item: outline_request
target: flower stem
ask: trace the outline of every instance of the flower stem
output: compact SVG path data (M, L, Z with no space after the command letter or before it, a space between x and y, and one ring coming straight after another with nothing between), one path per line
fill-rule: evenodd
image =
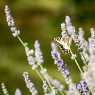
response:
M46 80L51 90L54 91L55 90L52 86L49 80L47 78ZM37 63L40 67L41 70L44 70L44 68L41 64ZM43 75L43 77L44 77L44 76Z
M82 75L83 73L83 72L79 65L79 64L76 58L74 58L74 60L78 68L81 73ZM69 49L69 50L71 54L72 57L73 53L71 49Z
M38 71L39 70L35 70L37 74L40 78L43 82L44 81L43 77L41 75Z
M17 38L24 47L25 47L25 44L22 39L18 36L17 37Z

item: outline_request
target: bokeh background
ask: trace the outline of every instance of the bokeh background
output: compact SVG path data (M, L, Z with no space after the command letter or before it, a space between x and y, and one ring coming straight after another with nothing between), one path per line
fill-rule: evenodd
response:
M39 95L43 95L42 89L41 88L42 83L38 76L35 73L28 64L24 50L24 49L21 45L17 39L13 38L7 25L4 13L4 8L5 4L8 4L11 9L11 11L16 23L16 25L21 31L21 36L23 40L28 42L30 47L33 48L33 45L35 40L39 40L44 57L44 67L48 69L49 74L55 78L59 79L62 83L64 83L64 79L61 75L57 70L56 66L52 63L54 63L51 57L51 53L50 52L51 50L50 45L53 38L59 36L61 32L60 25L64 20L65 16L68 15L71 17L73 23L76 27L76 31L78 27L83 27L85 31L85 38L87 39L90 34L89 29L91 27L95 27L95 0L0 0L0 83L5 82L7 88L10 94L11 95L15 94L14 93L16 88L20 88L22 92L22 95L31 95L26 87L23 79L22 74L24 71L28 71L30 75L31 80L35 83L36 87L39 91ZM79 72L75 64L71 61L69 57L63 54L63 58L67 66L71 73L74 82L76 82L80 79L79 76ZM0 87L0 95L3 95L1 89ZM80 66L83 63L79 60Z

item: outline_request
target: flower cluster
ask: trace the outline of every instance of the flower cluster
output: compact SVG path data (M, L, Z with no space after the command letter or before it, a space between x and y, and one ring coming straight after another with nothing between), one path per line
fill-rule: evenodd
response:
M34 46L35 50L29 48L27 43L22 42L24 43L24 46L27 58L28 62L32 67L33 70L37 68L38 66L44 62L43 56L41 50L40 49L40 45L38 41L37 39L34 44Z
M85 95L89 95L89 90L87 84L84 80L81 80L80 83L77 84L76 87L79 91L81 94Z
M52 49L51 54L54 60L55 60L55 64L57 64L58 70L59 71L61 72L65 79L65 81L68 85L68 90L67 93L66 91L67 95L77 95L75 94L79 95L79 94L76 88L74 83L73 83L69 72L67 68L66 68L64 63L62 59L61 58L60 54L57 49L56 45L53 43L51 45Z
M28 88L32 95L37 95L38 92L37 91L34 85L29 78L28 72L24 72L23 75L27 88Z

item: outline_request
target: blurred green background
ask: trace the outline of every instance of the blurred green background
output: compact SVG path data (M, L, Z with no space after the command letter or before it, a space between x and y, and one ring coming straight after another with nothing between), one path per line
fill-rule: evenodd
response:
M28 71L30 75L31 80L36 84L36 88L38 89L40 94L38 95L43 95L41 89L42 82L39 78L27 63L26 55L25 54L24 49L21 45L17 39L13 38L7 25L4 13L4 8L5 4L8 4L11 9L12 14L15 20L17 26L21 31L21 36L23 40L29 42L29 46L33 48L33 45L35 40L39 40L44 57L44 67L47 68L50 75L58 79L64 83L64 78L58 72L56 67L53 63L53 61L50 54L51 48L50 49L50 44L54 37L55 37L59 36L61 32L60 25L64 20L65 16L68 15L71 17L73 24L77 27L75 28L82 27L83 27L85 31L85 37L86 39L89 35L89 28L95 26L95 0L0 0L0 83L4 81L9 91L10 95L14 94L16 88L20 88L22 92L22 95L31 95L26 87L23 79L22 74L24 71ZM78 70L75 64L65 55L63 55L64 60L67 65L67 66L71 73L74 82L77 82L79 79ZM2 92L0 87L0 95L2 95ZM81 61L79 59L80 65L82 65Z

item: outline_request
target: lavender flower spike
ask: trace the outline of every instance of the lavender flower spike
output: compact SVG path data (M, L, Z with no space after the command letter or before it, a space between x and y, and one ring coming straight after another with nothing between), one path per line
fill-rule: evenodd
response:
M57 64L58 69L64 76L66 79L69 75L69 71L65 68L64 63L60 56L60 54L57 50L57 48L55 44L53 42L51 45L52 49L51 54L53 58L54 59L56 64Z
M17 37L20 33L20 31L16 28L14 20L12 16L11 15L10 10L7 4L5 7L5 10L6 20L10 29L12 33L13 37Z
M9 94L6 88L4 83L1 83L1 87L4 95L9 95Z
M60 60L60 53L55 49L57 48L55 44L53 43L51 43L51 45L52 49L51 54L54 60L57 61L59 58Z
M39 63L40 64L44 62L43 56L41 50L40 49L40 45L37 39L34 44L35 50L35 58L38 64Z
M66 16L65 20L66 26L67 31L69 35L73 34L75 30L74 27L75 26L72 26L71 20L69 16Z
M32 95L37 95L38 93L38 92L35 87L34 85L29 78L28 72L24 72L23 75L26 85L26 86L29 90Z
M35 57L33 56L34 52L34 50L29 48L26 44L25 48L26 56L27 56L28 64L31 65L33 70L37 68L38 66L36 63Z
M79 91L81 94L86 95L90 95L90 94L87 84L84 80L81 80L80 83L77 84L76 87Z

